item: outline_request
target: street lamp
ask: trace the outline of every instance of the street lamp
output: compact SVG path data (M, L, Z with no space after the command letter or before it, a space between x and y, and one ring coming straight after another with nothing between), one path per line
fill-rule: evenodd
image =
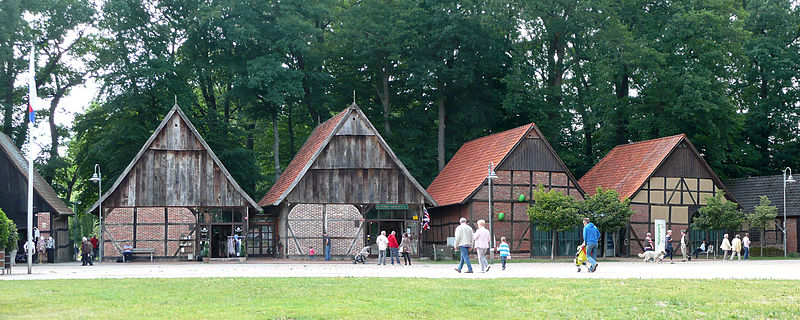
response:
M489 215L490 213L489 222L489 228L491 240L491 247L489 251L490 255L490 263L493 263L495 243L492 226L492 222L494 218L492 203L492 190L493 192L492 181L498 178L495 172L493 162L490 162L488 169L488 173L487 177L489 188Z
M89 180L93 182L98 183L98 209L99 223L100 231L99 262L103 262L104 240L103 229L102 206L102 182L101 173L99 165L100 164L96 164L94 170L93 176Z
M785 258L788 257L787 250L787 240L786 219L787 219L786 214L786 183L792 183L797 182L793 178L791 171L791 168L787 167L783 171L783 229L783 246L784 254ZM787 170L788 172L788 179L787 176Z

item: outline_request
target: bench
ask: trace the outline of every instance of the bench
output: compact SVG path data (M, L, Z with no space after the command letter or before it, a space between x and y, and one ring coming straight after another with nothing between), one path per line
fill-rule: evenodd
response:
M709 256L709 254L714 254L714 247L713 245L709 245L707 250L704 252L706 255L707 260Z
M150 256L150 261L153 262L154 250L155 249L149 248L132 248L131 251L132 255L141 254L149 254Z

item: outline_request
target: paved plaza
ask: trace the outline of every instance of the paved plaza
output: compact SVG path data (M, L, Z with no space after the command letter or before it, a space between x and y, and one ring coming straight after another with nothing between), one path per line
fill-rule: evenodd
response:
M16 265L11 275L0 276L0 280L83 279L106 278L170 278L193 277L397 277L478 279L491 278L639 278L646 279L657 278L688 279L783 279L800 280L800 260L769 260L742 262L729 262L705 260L671 264L655 264L632 260L600 263L597 272L592 274L587 273L585 268L579 274L572 263L509 263L506 271L502 271L499 264L494 264L489 273L479 273L480 267L474 264L477 268L474 274L460 274L454 271L455 263L418 263L411 266L390 265L380 266L374 264L356 265L340 262L331 263L317 262L277 262L266 260L243 263L227 262L198 263L192 262L139 262L122 264L107 262L84 268L78 263L70 263L34 265L33 274L27 275L26 265Z

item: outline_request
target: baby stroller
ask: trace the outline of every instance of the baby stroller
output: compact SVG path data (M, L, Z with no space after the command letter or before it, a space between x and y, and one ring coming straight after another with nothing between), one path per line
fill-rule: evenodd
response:
M361 263L362 264L366 264L366 260L370 252L370 247L364 247L358 254L354 255L353 260L353 264Z
M581 272L581 268L582 266L586 266L586 262L588 261L586 251L586 245L582 244L576 249L578 249L575 255L574 261L577 268L577 272Z

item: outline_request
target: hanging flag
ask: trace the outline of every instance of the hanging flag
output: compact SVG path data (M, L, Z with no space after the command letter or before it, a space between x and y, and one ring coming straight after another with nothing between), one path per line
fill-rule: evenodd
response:
M28 112L28 116L29 122L33 123L35 120L35 112L34 107L35 101L37 97L36 90L35 73L34 50L33 45L30 52L29 73L29 95Z
M425 206L423 206L423 211L422 226L421 230L426 230L430 229L430 216Z

